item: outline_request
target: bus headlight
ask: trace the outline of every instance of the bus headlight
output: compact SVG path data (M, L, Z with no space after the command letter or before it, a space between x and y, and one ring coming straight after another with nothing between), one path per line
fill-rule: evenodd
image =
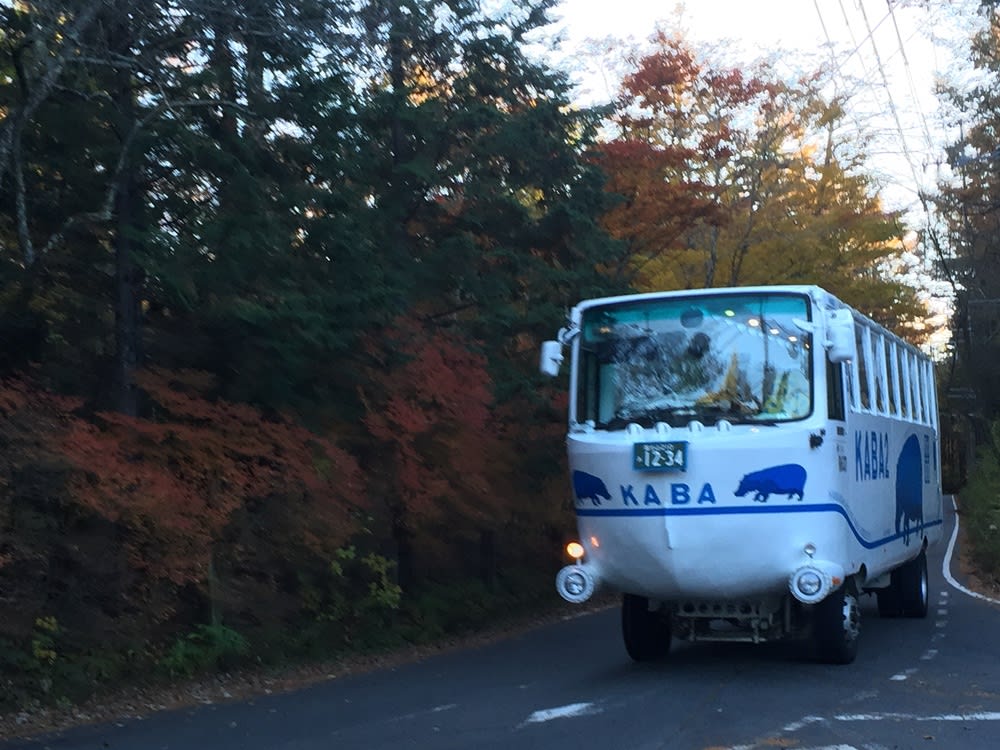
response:
M844 579L844 574L841 566L831 562L830 561L811 561L807 564L800 567L789 577L789 589L793 596L799 601L806 604L813 604L822 600L840 585Z

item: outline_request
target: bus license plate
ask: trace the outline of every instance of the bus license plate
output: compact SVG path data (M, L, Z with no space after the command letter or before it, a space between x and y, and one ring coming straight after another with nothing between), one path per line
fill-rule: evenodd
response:
M688 442L660 442L658 443L635 443L633 453L634 457L633 468L638 471L661 471L665 472L680 471L685 471L687 467L687 460Z

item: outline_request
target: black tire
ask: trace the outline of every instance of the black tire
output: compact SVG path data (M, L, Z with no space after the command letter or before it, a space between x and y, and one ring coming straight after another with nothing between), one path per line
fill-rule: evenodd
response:
M664 658L669 652L671 645L671 621L669 615L649 610L649 602L647 598L630 594L624 594L622 604L622 631L625 648L630 657L637 662L651 661Z
M857 655L861 621L858 597L845 584L814 607L813 614L813 635L818 657L825 662L835 664L851 664Z
M926 553L922 551L917 557L897 569L899 585L899 594L902 616L910 618L924 618L928 615L929 603L929 585Z
M890 585L884 588L876 590L876 594L879 616L885 618L893 618L902 616L903 612L898 570L891 571Z

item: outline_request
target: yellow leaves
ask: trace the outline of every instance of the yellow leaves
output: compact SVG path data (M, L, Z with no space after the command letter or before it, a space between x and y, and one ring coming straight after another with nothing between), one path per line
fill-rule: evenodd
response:
M433 72L421 66L414 66L409 72L407 77L408 89L408 99L415 106L419 106L434 98L440 97L447 93L448 86L441 84L436 78Z
M838 124L845 114L840 102L820 97L819 74L793 85L784 82L765 66L746 72L725 68L698 56L682 39L659 36L648 55L632 62L634 70L623 78L616 139L602 145L597 160L608 174L606 189L622 199L601 218L605 230L630 248L627 269L607 269L631 280L638 291L789 283L820 284L886 322L900 324L921 314L913 295L893 269L904 250L898 217L884 210L857 144L846 150ZM875 300L894 300L873 310L864 303Z
M61 631L55 616L44 616L35 619L34 636L32 640L32 656L38 663L49 666L55 663L58 657L55 647L55 639Z

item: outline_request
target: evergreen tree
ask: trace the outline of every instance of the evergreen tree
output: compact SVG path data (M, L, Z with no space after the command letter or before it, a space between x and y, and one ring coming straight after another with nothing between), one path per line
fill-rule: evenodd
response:
M981 0L980 12L985 22L982 29L971 39L970 57L977 74L972 79L976 83L969 88L956 87L946 91L946 97L956 114L960 127L960 138L947 150L953 177L939 186L938 212L946 224L944 236L935 237L956 291L953 331L960 365L958 382L974 389L978 413L990 420L1000 415L1000 391L996 386L1000 373L1000 282L1000 101L1000 1Z

